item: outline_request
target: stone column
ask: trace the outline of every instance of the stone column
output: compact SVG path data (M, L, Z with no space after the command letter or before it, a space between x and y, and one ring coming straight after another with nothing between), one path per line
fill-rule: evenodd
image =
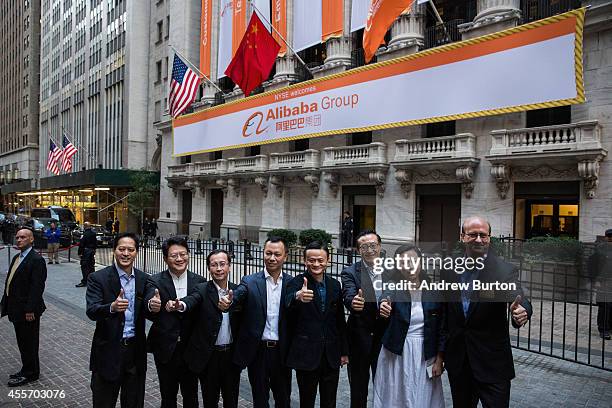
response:
M277 176L272 176L273 180L270 181L265 191L263 195L261 225L259 235L260 244L264 242L270 230L278 228L289 228L290 200L290 192L289 188L284 186L282 180Z
M381 49L377 55L378 61L383 61L418 52L419 48L423 46L424 42L425 14L426 3L421 5L415 5L409 13L403 14L398 17L391 27L391 39L385 49Z
M325 172L321 176L319 184L319 190L317 196L312 199L312 228L318 229L322 229L333 235L333 246L338 247L340 243L339 238L342 213L342 189L339 183L339 175Z
M159 232L161 235L176 234L178 230L178 223L180 219L180 201L178 196L179 192L169 187L166 178L168 174L168 166L179 164L179 158L172 158L172 134L171 127L166 127L162 129L162 143L160 189L160 211L158 221Z
M192 213L189 231L191 236L197 236L201 227L205 237L210 237L210 192L202 184L198 183L193 194L192 203Z
M223 222L221 226L221 238L228 240L236 241L240 239L240 230L243 220L244 215L245 195L243 191L241 191L239 179L225 179L223 180L218 180L218 184L223 185L224 189L223 218ZM225 183L219 183L220 181Z
M519 25L521 17L520 0L478 0L477 5L478 13L473 22L469 23L462 27L462 39L468 39L510 28Z

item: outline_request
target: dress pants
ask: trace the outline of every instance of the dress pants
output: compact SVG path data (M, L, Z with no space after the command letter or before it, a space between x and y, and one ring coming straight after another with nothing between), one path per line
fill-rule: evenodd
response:
M607 295L607 302L597 302L598 310L597 317L597 321L598 331L603 334L604 333L609 334L612 330L612 295Z
M317 387L319 388L320 398L320 408L331 408L336 406L336 398L339 379L339 367L335 368L331 367L324 352L318 367L314 371L296 370L296 376L299 390L300 404L300 408L314 408L317 392Z
M468 361L466 357L462 371L455 373L449 373L449 380L454 408L476 408L479 400L482 404L483 408L500 408L509 407L510 391L511 385L510 380L499 383L487 383L481 382L475 379Z
M197 381L197 375L188 369L183 359L184 345L182 342L178 342L172 357L168 362L162 363L155 357L155 363L159 380L161 399L161 408L177 408L177 395L180 387L184 408L198 408Z
M204 408L217 408L219 401L219 395L222 395L224 408L236 408L238 404L240 377L240 368L232 363L232 355L230 346L215 346L215 349L210 356L204 371L200 375L200 381L203 399Z
M354 331L349 331L349 354L348 375L350 386L350 392L351 408L366 408L368 399L368 389L370 377L370 369L373 377L375 376L377 363L381 348L381 336L367 332L363 330L358 333Z
M81 257L80 263L82 275L82 279L81 283L86 284L89 275L95 271L95 249L85 248Z
M13 322L18 346L22 363L21 375L27 378L38 378L40 373L39 358L39 342L40 320L40 316L36 316L35 320L31 322L26 321L20 322Z
M135 341L130 344L121 346L121 355L117 357L121 358L120 378L116 381L108 381L102 377L99 373L93 372L91 381L93 408L114 408L120 391L120 404L121 408L142 408L144 404L145 381L146 373L139 373L135 361L135 356L137 351Z
M282 364L282 360L278 343L274 346L269 342L262 341L258 349L255 359L248 367L248 376L252 391L253 403L254 408L269 408L269 392L272 390L276 408L284 408L290 406L291 391L291 369Z

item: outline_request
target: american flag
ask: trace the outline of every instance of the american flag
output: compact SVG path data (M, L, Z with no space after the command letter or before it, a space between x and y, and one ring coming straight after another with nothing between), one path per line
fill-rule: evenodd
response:
M62 166L62 170L69 173L72 169L72 158L77 152L76 148L69 140L64 133L62 142L63 150Z
M200 77L182 61L178 55L175 55L173 65L171 84L169 99L169 111L173 118L176 118L184 112L194 100L200 83Z
M49 171L56 175L60 175L60 170L58 166L58 161L62 155L62 150L50 139L50 147L48 156L47 169Z

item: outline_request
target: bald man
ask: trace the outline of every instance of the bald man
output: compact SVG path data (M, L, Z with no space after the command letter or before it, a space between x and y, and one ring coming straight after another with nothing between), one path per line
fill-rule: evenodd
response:
M489 222L481 217L468 217L462 225L461 240L465 248L464 254L456 259L454 270L442 270L442 278L447 282L464 284L464 289L447 292L442 330L446 337L444 356L444 363L448 373L454 407L476 407L480 400L484 407L508 407L510 396L510 382L515 376L508 326L508 312L510 312L512 325L516 328L523 326L529 319L532 313L531 305L524 295L519 279L519 274L516 267L497 257L490 248L491 236L491 227ZM477 281L482 284L515 283L516 289L504 290L499 287L477 289L475 285ZM465 268L460 265L469 265Z
M97 247L97 239L96 234L93 230L89 222L83 222L83 234L79 243L78 255L81 257L80 262L82 274L82 281L74 286L78 287L85 287L86 285L88 276L95 271L95 254Z
M14 326L17 342L21 357L22 367L18 372L10 375L9 387L21 386L37 380L40 374L39 355L39 342L40 318L46 307L43 300L43 295L47 273L45 260L36 251L32 250L34 239L32 230L22 227L17 230L15 238L16 245L20 252L14 256L11 262L4 289L4 293L0 305L0 317L7 315Z

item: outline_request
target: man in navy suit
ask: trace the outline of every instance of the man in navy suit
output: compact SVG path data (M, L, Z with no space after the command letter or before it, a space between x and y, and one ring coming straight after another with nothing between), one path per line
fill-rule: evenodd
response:
M117 398L120 392L121 407L143 407L144 401L147 355L145 331L145 314L147 310L145 295L155 288L154 283L149 275L135 268L134 265L139 245L138 237L132 233L123 233L116 236L113 243L114 263L110 266L90 274L88 278L86 296L86 313L89 318L97 323L93 338L90 359L91 383L93 407L115 407Z
M264 270L243 278L239 286L233 292L233 299L228 295L220 298L219 307L222 311L240 305L244 311L233 360L241 369L248 368L249 381L252 389L253 403L255 408L269 407L269 393L271 388L277 408L290 407L291 383L291 370L284 364L288 343L288 323L282 301L286 294L286 286L291 276L281 271L287 256L287 247L280 237L269 237L264 244Z

